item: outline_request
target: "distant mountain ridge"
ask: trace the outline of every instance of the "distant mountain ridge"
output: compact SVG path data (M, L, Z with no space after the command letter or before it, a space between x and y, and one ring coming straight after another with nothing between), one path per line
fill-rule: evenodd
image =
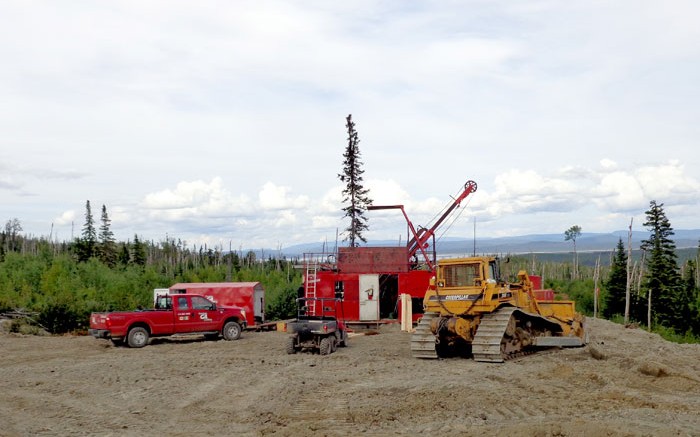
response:
M474 253L481 254L513 254L536 253L564 253L573 251L573 245L571 241L565 241L563 232L559 234L536 234L517 236L486 238L477 237L475 242L473 239L445 238L437 242L436 247L438 255L466 255ZM583 252L590 251L609 251L614 250L620 238L627 247L628 231L622 230L608 233L583 233L576 240L577 251ZM266 250L267 253L281 253L288 257L300 256L306 253L330 253L335 251L336 245L332 243L309 243L293 245L277 250ZM689 248L697 248L700 240L700 228L691 230L675 230L672 238L678 249ZM649 238L649 233L642 231L632 231L632 249L638 249L642 240ZM376 240L368 242L362 246L388 246L405 245L405 241Z

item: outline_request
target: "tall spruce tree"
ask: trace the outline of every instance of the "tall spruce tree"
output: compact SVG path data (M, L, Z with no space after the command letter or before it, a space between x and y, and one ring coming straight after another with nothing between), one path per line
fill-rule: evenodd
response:
M360 141L351 114L346 117L346 126L348 134L348 143L344 153L343 173L338 174L339 179L346 184L345 188L342 192L343 196L343 202L348 205L342 209L345 213L344 217L350 218L350 223L345 230L345 237L343 241L349 241L349 246L354 247L359 246L359 241L366 242L363 232L368 229L367 218L365 215L366 207L372 204L372 199L368 197L369 190L363 187L363 173L361 155L358 145Z
M79 261L86 261L90 258L96 255L97 239L97 234L95 228L95 224L91 209L90 201L87 199L85 210L85 222L82 230L81 237L78 241L77 248L78 246L78 257Z
M610 318L615 315L624 315L625 311L627 271L627 255L621 237L618 242L610 270L609 276L605 284L607 290L606 305L603 313L606 318Z
M646 252L646 271L643 291L651 294L652 317L658 322L677 331L683 331L686 322L682 320L688 302L684 302L681 284L681 279L678 267L675 242L671 238L674 234L673 230L663 208L663 203L658 204L653 199L650 203L650 209L645 212L647 221L643 224L650 232L650 239L643 240L640 248Z
M99 230L98 241L99 239L98 252L100 260L108 266L113 267L116 265L117 257L117 251L116 244L113 232L111 230L111 221L108 215L107 210L105 205L102 205L101 218L101 224Z

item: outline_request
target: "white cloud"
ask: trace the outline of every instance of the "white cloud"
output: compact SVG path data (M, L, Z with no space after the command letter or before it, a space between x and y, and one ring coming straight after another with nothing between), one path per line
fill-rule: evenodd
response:
M59 217L54 218L54 223L59 226L69 225L74 223L76 216L76 214L74 210L64 211Z
M63 216L61 211L81 210L86 198L107 206L115 227L128 237L141 232L214 242L235 237L257 245L325 238L343 227L341 189L337 179L345 140L344 117L353 112L361 140L367 186L376 204L403 204L412 222L427 226L456 193L464 175L479 182L479 190L468 199L457 224L463 234L472 216L496 233L534 232L574 220L603 228L636 211L644 212L651 198L664 203L688 226L697 226L700 164L697 153L699 92L700 27L695 24L700 5L693 2L639 5L634 2L432 2L413 4L402 2L244 2L226 5L206 0L197 4L157 0L146 3L56 5L49 1L0 3L0 30L12 38L0 38L0 55L7 61L0 74L0 201L4 212L27 223L27 232L42 233L57 214L56 226L69 226L76 217ZM372 211L369 216L373 236L405 232L405 222L398 211Z
M645 197L642 187L638 179L632 174L622 171L618 171L606 174L602 174L597 186L592 187L591 194L591 199L599 207L603 210L610 210L615 212L626 211L642 207L644 203L649 201Z
M260 205L263 209L278 210L293 208L302 208L308 205L309 201L308 197L303 195L295 197L289 197L290 188L285 186L279 186L267 181L258 195Z

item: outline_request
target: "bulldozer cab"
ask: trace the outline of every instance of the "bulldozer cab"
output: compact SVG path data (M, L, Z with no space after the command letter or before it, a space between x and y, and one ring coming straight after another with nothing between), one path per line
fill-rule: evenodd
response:
M501 283L499 262L497 258L468 258L456 263L443 263L439 265L437 275L437 286L440 288L465 288L476 287L481 288L485 283Z

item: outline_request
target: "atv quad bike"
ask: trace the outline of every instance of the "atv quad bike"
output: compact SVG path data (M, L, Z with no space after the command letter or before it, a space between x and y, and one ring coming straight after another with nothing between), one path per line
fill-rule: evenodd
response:
M304 350L313 352L318 351L320 355L328 355L336 350L338 346L342 347L347 346L348 336L345 324L339 316L342 311L341 300L333 298L297 298L297 319L287 324L287 331L290 335L287 341L286 350L289 355Z

